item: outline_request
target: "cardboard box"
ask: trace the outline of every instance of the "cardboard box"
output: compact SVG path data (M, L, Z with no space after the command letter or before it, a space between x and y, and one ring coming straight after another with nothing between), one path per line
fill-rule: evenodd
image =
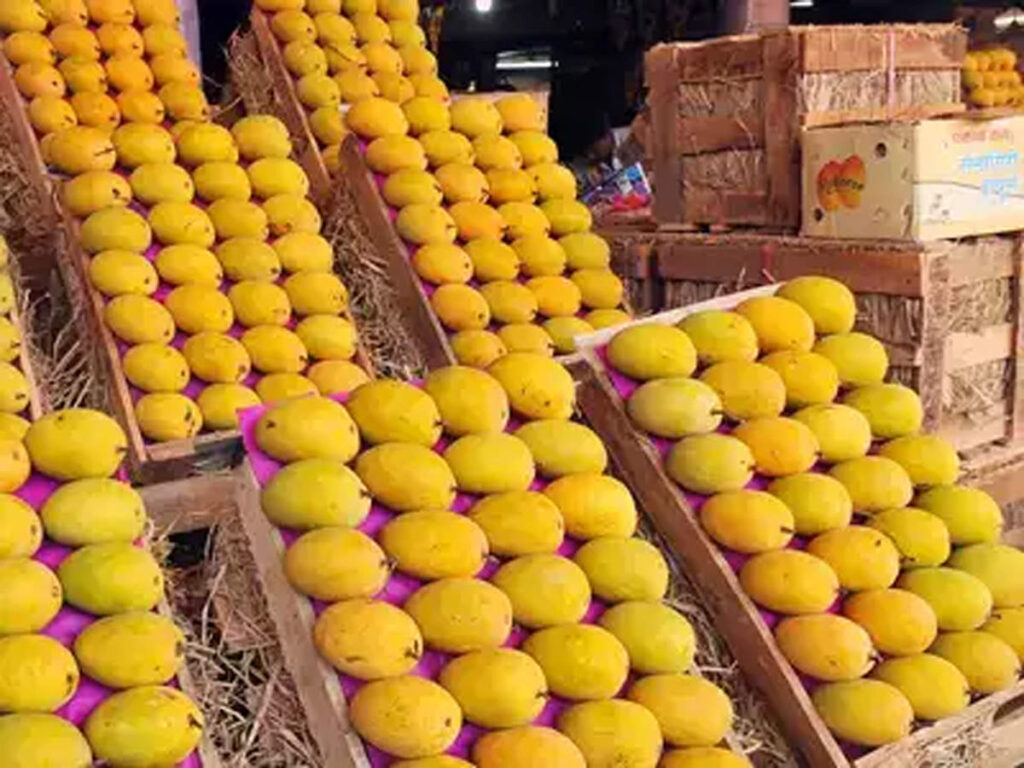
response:
M802 232L814 237L899 239L923 241L1011 231L1024 229L1024 115L985 120L949 119L812 129L803 131Z

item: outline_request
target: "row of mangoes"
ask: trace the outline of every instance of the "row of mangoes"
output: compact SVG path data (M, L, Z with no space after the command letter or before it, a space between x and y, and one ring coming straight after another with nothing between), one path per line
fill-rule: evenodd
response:
M448 107L448 94L422 36L409 33L416 21L415 4L400 8L382 7L378 18L374 2L351 7L319 2L307 6L270 1L258 4L273 15L269 26L284 46L283 60L296 79L296 94L309 113L309 121L329 166L335 166L341 141L349 130L367 142L364 160L381 178L381 192L386 202L398 210L395 226L410 246L413 268L428 285L433 309L452 336L453 349L459 362L482 367L507 351L570 352L574 335L629 319L620 309L624 286L608 268L609 252L606 243L591 232L590 212L577 200L574 174L559 163L557 145L543 132L544 120L535 100L522 93L493 102L478 98L458 99Z
M7 430L0 442L0 738L7 765L89 768L95 761L122 766L176 765L194 751L204 729L204 717L194 702L176 687L174 679L183 662L185 638L172 620L153 611L163 597L164 580L158 563L140 541L148 523L140 494L115 478L128 444L121 427L107 415L84 408L52 412L20 430Z
M60 172L72 176L61 185L68 211L81 218L80 241L90 258L89 278L108 300L104 319L125 349L122 362L128 381L143 393L135 407L142 434L153 441L189 438L203 428L214 430L236 427L238 408L303 393L349 389L367 376L353 361L358 345L354 326L346 315L347 290L333 273L333 247L319 235L322 220L306 196L310 185L301 167L290 159L291 144L284 126L272 117L256 116L240 119L231 131L210 121L195 67L185 57L184 42L168 17L156 22L166 49L143 58L149 26L140 31L106 7L95 30L66 23L50 31L51 50L66 64L94 64L101 74L93 80L68 79L75 96L38 91L25 78L15 79L29 103L29 115L42 137L44 156ZM168 84L190 91L203 109L186 111L186 120L164 94ZM76 97L85 94L108 100L104 119L96 120L75 110ZM129 60L141 76L130 83L102 77L103 69ZM55 123L38 118L61 108L73 118ZM76 47L68 49L69 26L75 31ZM159 65L165 58L180 62L177 68ZM123 109L106 93L116 88ZM150 90L155 81L166 81L158 94ZM251 389L253 368L263 374ZM37 62L23 61L16 72ZM309 361L318 361L304 377ZM162 247L152 254L153 239ZM165 117L176 121L164 128Z
M420 386L382 378L360 386L342 403L326 398L299 398L267 408L254 425L256 446L281 466L264 479L261 506L272 523L298 533L284 554L284 573L298 593L328 604L315 621L313 641L323 658L357 685L348 712L356 731L371 745L397 759L395 766L446 766L579 768L627 764L639 767L749 766L748 761L721 745L734 716L727 693L693 672L697 636L686 618L665 602L671 576L661 551L637 536L638 512L628 487L606 473L608 458L600 438L586 426L573 420L574 384L565 368L544 355L512 352L483 371L461 365L432 371ZM467 750L464 745L449 755L465 722L488 730Z
M958 485L959 459L954 447L941 436L922 432L923 408L915 391L889 381L886 347L868 334L855 331L856 299L843 284L825 277L800 277L780 286L775 294L748 298L731 310L708 310L687 315L676 325L641 322L617 333L606 347L609 365L636 383L624 405L637 429L663 442L666 474L696 497L703 529L717 544L738 555L740 583L757 605L782 616L773 627L780 649L798 671L822 683L812 695L827 725L840 737L866 746L880 746L908 735L914 721L933 721L961 712L974 697L994 693L1017 683L1024 654L1024 553L999 542L1003 519L997 503L983 491Z

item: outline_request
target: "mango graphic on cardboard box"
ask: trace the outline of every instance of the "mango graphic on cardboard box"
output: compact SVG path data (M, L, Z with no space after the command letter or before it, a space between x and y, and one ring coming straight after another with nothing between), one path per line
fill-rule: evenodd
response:
M817 191L819 204L822 210L829 212L836 211L841 207L856 208L860 205L862 193L866 183L866 171L864 163L858 155L851 155L843 161L832 160L824 164L817 176Z

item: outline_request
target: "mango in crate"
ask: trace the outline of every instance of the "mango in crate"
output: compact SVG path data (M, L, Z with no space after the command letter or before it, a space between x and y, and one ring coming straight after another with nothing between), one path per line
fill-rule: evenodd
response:
M307 458L288 465L275 474L262 490L261 503L263 511L274 525L300 530L309 530L326 526L357 526L366 518L370 508L370 499L366 488L356 474L337 459L329 458Z
M870 517L866 524L883 532L892 540L900 552L902 569L937 566L948 560L950 550L950 538L948 529L940 518L926 511L912 507L885 510Z
M228 278L237 282L252 281L274 282L281 274L282 266L276 250L261 240L250 237L235 237L220 243L215 250L216 257L222 266L225 274Z
M754 457L746 444L731 436L714 433L686 437L675 444L666 458L665 469L672 479L686 489L695 493L710 494L742 489L753 477Z
M794 413L793 418L807 425L818 440L821 461L831 464L859 458L865 456L871 444L871 429L868 421L860 412L848 406L830 403L810 406Z
M228 198L223 198L214 201L206 210L218 239L223 240L242 238L254 239L261 242L265 240L269 233L269 226L267 214L260 206L252 202Z
M90 624L76 637L73 648L75 656L84 673L101 684L118 689L165 683L172 679L184 661L184 636L169 618L150 612L132 612L104 618Z
M911 481L905 470L896 462L881 456L872 455L853 459L839 463L833 466L829 474L844 485L852 499L854 511L868 514L888 509L903 507L910 503L913 493Z
M1024 553L1012 546L993 543L980 543L957 549L948 562L949 566L977 577L987 586L993 597L993 605L998 608L1012 608L1024 605Z
M491 578L492 583L504 592L511 601L514 621L523 626L536 628L581 622L591 603L591 590L585 572L571 560L555 554L541 553L516 558L504 564Z
M143 611L152 609L163 595L163 576L157 563L148 551L126 542L108 542L89 545L76 550L61 563L58 570L66 602L84 611L102 616L139 610Z
M345 462L351 460L359 450L359 437L356 425L344 407L332 400L320 397L307 397L283 403L272 408L261 416L256 427L256 440L261 449L277 460L288 463L309 458L330 458Z
M29 460L29 456L21 440L10 438L0 440L0 492L9 493L16 491L22 486L31 474L33 467Z
M29 406L29 387L28 382L21 370L10 363L0 361L0 412L15 414L20 413Z
M848 493L843 485L828 475L812 472L808 472L776 479L768 486L767 491L781 500L793 514L795 533L806 536L813 536L828 531L842 528L849 524L852 516L852 503Z
M532 421L519 428L514 434L527 445L533 456L538 471L542 476L555 479L568 475L585 474L602 474L607 466L608 458L604 445L600 439L590 428L576 422L553 419Z
M972 692L987 695L1008 688L1017 682L1021 668L1021 663L1013 649L996 635L979 631L941 633L931 649L934 654L949 661L960 670Z
M458 99L451 105L450 110L453 129L471 139L486 133L498 134L502 132L503 125L500 113L493 103L485 99L474 97Z
M659 549L648 542L638 538L621 538L610 536L589 541L576 552L574 560L586 574L595 595L609 603L637 600L656 601L661 600L667 592L669 575L667 564Z
M398 73L389 71L375 71L371 78L378 87L380 96L400 104L415 97L415 89L411 82L404 76Z
M307 371L307 377L315 383L321 395L346 394L365 382L369 379L365 371L357 365L349 361L335 360L326 360L314 364Z
M813 318L796 302L777 296L762 296L745 300L735 310L750 322L757 335L761 351L767 353L790 349L810 351L815 339L815 330Z
M894 438L915 434L920 430L923 419L923 411L919 396L911 389L900 384L883 383L860 387L849 392L843 399L843 403L861 411L866 417L871 425L872 433L876 438Z
M646 382L634 391L627 401L627 412L635 424L643 430L660 437L678 439L690 434L700 434L712 432L717 429L721 421L722 404L716 392L706 384L698 380L678 377L657 379Z
M617 637L627 649L632 670L641 674L681 673L690 668L694 658L696 643L694 630L685 617L667 605L649 601L627 601L611 607L600 616L598 623Z
M175 287L164 299L164 305L174 319L176 327L188 334L195 334L203 332L226 332L234 323L234 313L229 299L214 287L206 285L187 284Z
M418 662L423 652L423 640L417 625L407 613L387 602L365 599L356 599L334 603L318 617L314 626L314 642L320 654L340 672L364 680L393 677L410 671Z
M924 652L931 644L937 635L937 621L935 613L928 602L914 593L901 589L875 589L857 593L848 598L843 605L843 613L865 629L871 637L873 644L880 652L894 656L905 656Z
M915 655L883 661L871 673L872 678L888 683L898 689L910 702L916 719L934 721L957 714L967 707L970 702L970 693L967 680L954 664L939 656L929 653L920 653Z
M353 132L365 139L373 139L389 135L404 135L408 132L409 124L400 106L386 99L375 97L370 97L351 105L346 115L346 125Z
M132 542L142 535L147 519L142 499L130 485L104 477L75 480L60 486L45 502L39 514L47 536L56 542L71 547L77 547L107 542Z
M740 584L754 602L770 610L789 615L799 615L820 613L828 609L835 601L839 594L839 583L835 573L826 562L808 553L796 550L782 549L756 555L746 562L740 571Z
M0 561L0 599L0 637L42 631L60 611L62 603L62 589L56 576L49 568L27 556L12 555Z
M284 556L284 571L289 582L296 591L315 599L331 602L362 597L373 597L383 588L389 577L388 561L383 551L373 539L359 531L341 527L324 527L307 532L289 546Z
M526 170L533 180L536 187L538 197L542 200L563 199L575 199L577 192L577 184L575 176L568 168L552 162L528 165ZM588 235L593 233L574 233L562 239ZM593 235L594 239L599 236Z
M722 690L707 680L687 674L659 674L642 678L632 685L627 694L630 700L643 706L653 713L658 722L665 741L674 746L711 746L720 742L731 727L733 716L733 708L730 700Z
M812 694L812 702L828 728L838 737L859 745L875 747L897 741L910 733L914 714L909 701L897 688L881 681L865 679L832 683L817 688Z
M547 702L547 684L542 670L530 656L518 650L495 648L471 652L450 661L441 671L438 681L457 701L467 721L485 728L508 728L527 725L537 717Z
M38 549L42 540L42 530L39 519L32 508L18 497L3 493L0 497L0 558L31 557Z
M108 22L99 26L96 32L96 36L104 53L110 56L117 55L142 56L144 49L144 42L142 37L135 27L129 24Z
M45 31L48 21L47 17L40 5L32 0L13 0L13 2L7 3L0 14L0 30L7 32L29 31L40 32Z
M704 502L700 510L701 522L710 537L723 546L741 553L756 553L785 547L792 538L794 527L794 518L788 507L776 497L764 492L744 489L719 493Z
M111 417L101 412L89 409L76 408L55 411L36 419L25 434L24 445L35 469L53 478L66 481L94 477L109 477L117 470L127 451L127 439L119 424Z
M70 651L53 638L37 634L20 634L0 638L0 710L7 712L54 712L71 698L77 689L80 675L76 662Z
M549 727L531 726L488 732L475 742L472 752L474 763L479 768L528 768L542 763L553 768L585 768L586 762L581 752L569 738Z
M397 569L416 578L427 580L476 575L483 566L489 550L487 538L483 530L468 517L441 510L421 510L403 514L389 521L379 533L378 539L386 554L394 561Z
M466 136L451 130L436 130L424 133L418 136L418 140L423 147L431 167L436 168L451 163L460 163L472 165L475 158L472 143Z
M591 333L596 329L583 319L573 316L552 317L543 322L543 329L550 338L555 348L555 352L559 354L570 354L576 350L575 341L576 336Z
M836 368L841 383L845 386L859 387L882 383L888 370L889 360L885 347L876 339L866 334L855 332L834 334L820 338L813 348L813 352L829 359Z
M303 370L308 363L308 352L298 336L292 331L278 325L261 325L247 329L241 338L241 342L251 361L254 368L264 373L278 373L282 372L297 373Z
M688 377L696 367L697 355L695 347L687 335L677 328L655 323L648 323L627 328L615 335L607 347L607 355L610 363L619 371L631 377L642 381L673 377Z
M46 765L63 766L67 768L88 768L93 764L91 748L79 730L67 720L55 715L39 713L23 713L0 716L0 743L4 743L7 758L13 765L24 766Z
M206 332L189 337L181 348L193 375L202 380L212 383L237 383L248 375L251 366L250 359L245 347L237 340L225 334Z
M462 713L456 701L443 687L427 679L411 676L404 676L372 682L360 688L350 702L349 713L355 730L369 743L390 754L403 758L426 757L444 752L454 741L462 725Z
M122 358L122 364L126 377L133 385L146 392L180 392L188 384L190 376L187 360L179 351L168 345L149 343L133 346Z
M558 719L558 728L571 738L580 749L589 766L613 766L617 765L650 766L655 765L662 751L662 736L658 720L648 709L634 702L621 699L609 699L602 701L592 701L574 705L565 710Z
M610 536L631 536L635 530L637 522L637 513L634 501L627 487L620 481L610 476L595 473L564 476L551 483L542 492L557 505L563 516L567 533L577 538L588 539Z
M864 676L874 664L874 652L869 634L855 622L841 616L826 613L816 615L788 617L775 628L775 638L783 655L800 672L818 680L829 681L850 680Z
M512 627L512 606L507 596L491 583L474 578L454 577L432 582L420 588L405 601L403 608L419 626L427 646L443 652L456 654L487 648L495 648L505 644Z
M187 439L197 435L202 426L202 418L198 407L191 398L176 392L158 392L146 394L135 403L135 415L142 433L148 439L161 442Z
M185 694L174 688L159 686L143 686L113 694L97 706L85 721L84 730L97 758L113 764L162 765L175 765L194 750L202 734L204 723L202 712Z
M443 193L435 177L425 171L414 169L404 169L390 174L382 189L382 195L389 205L399 208L416 203L431 205L437 205L441 203Z
M551 693L574 701L605 699L616 695L626 680L629 668L629 661L626 649L613 634L596 625L566 624L541 630L529 636L522 646L522 650L531 655L544 671Z
M564 520L558 507L545 495L531 490L494 495L481 499L469 511L469 517L484 530L492 552L497 555L513 557L532 554L555 552L564 541Z
M42 135L48 135L69 127L77 125L78 119L69 102L61 98L46 96L33 98L28 107L28 116L31 123L36 132Z
M953 446L945 439L936 435L919 434L901 437L888 441L880 447L879 454L895 461L904 468L915 487L927 487L953 484L959 475L959 458Z
M139 254L123 250L105 250L95 255L89 264L89 277L93 287L106 296L116 296L126 294L152 295L159 285L158 275L151 262Z
M263 325L286 325L291 318L291 306L286 292L274 283L251 279L233 284L227 294L234 311L236 321L243 326L252 327ZM301 334L297 334L305 346L306 341Z
M164 85L158 90L158 96L164 105L167 114L172 120L179 121L189 120L196 121L208 120L211 111L203 91L199 88L188 83L172 82Z
M459 364L484 369L503 356L509 351L499 336L489 331L478 329L468 329L454 334L450 339L453 352Z
M209 249L216 239L214 226L208 214L202 209L190 203L162 202L149 210L148 221L154 235L159 242L165 245L187 244Z
M973 630L982 625L989 615L993 606L992 594L984 582L969 573L948 567L919 568L905 572L897 582L897 587L912 592L927 601L935 611L938 629L951 632Z
M454 499L456 491L456 482L451 470L442 457L430 449L420 445L397 443L385 443L374 447L360 454L356 461L355 470L366 485L374 499L396 511L402 512L418 509L447 509Z
M510 140L518 148L525 166L529 168L538 165L557 163L559 155L557 145L549 136L538 130L524 130L511 133Z
M279 373L272 373L262 377L256 384L256 392L259 399L265 404L272 405L287 400L300 397L318 395L319 391L313 382L306 377L296 373L281 372Z
M59 70L51 65L39 62L30 61L17 67L14 76L15 84L22 95L29 100L40 96L63 97L67 89L65 79Z
M503 430L509 418L509 401L505 392L493 378L475 369L462 366L450 366L432 371L424 381L424 391L433 400L445 432L456 437L475 433L498 432Z
M135 0L134 5L136 13L136 18L139 24L144 27L158 23L176 25L180 22L180 15L173 0Z
M441 418L437 406L426 392L408 383L395 380L383 379L365 384L354 391L346 403L346 407L359 428L362 438L372 444L392 442L413 443L431 447L441 435Z
M808 552L826 561L835 571L843 588L852 591L887 588L892 585L900 572L900 554L890 539L883 533L873 528L859 525L852 525L821 533L809 542L807 548Z
M130 189L141 202L147 205L155 205L162 202L170 202L187 203L192 201L195 193L195 187L192 179L186 171L178 165L170 163L154 163L139 166L134 169L129 179Z
M284 269L290 273L310 271L317 272L330 271L333 263L334 257L332 246L326 239L315 233L303 232L293 232L279 237L271 243Z
M89 171L111 171L117 160L117 153L108 135L100 129L88 126L73 126L55 132L47 150L47 163L66 174L75 175Z
M251 160L270 157L279 158L288 158L292 149L289 133L286 126L276 117L269 115L250 115L237 120L231 128L231 134L242 157Z
M979 489L953 485L947 485L924 490L914 501L914 505L935 515L941 519L948 529L951 543L955 545L965 545L998 541L1003 528L1003 518L999 506L989 494Z

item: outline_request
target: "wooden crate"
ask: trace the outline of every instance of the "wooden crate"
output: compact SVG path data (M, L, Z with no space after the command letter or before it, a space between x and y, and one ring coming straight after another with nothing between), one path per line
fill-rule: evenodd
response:
M656 277L654 256L657 234L644 228L626 227L603 227L596 232L607 241L611 250L611 268L624 282L626 300L635 314L646 314L658 311L661 307L663 302Z
M652 117L653 152L656 184L654 212L660 223L758 226L792 231L800 225L800 127L867 121L918 118L961 111L959 68L966 49L965 31L952 25L829 26L801 27L694 42L656 45L646 56L646 73Z
M740 289L809 274L827 275L842 281L856 294L858 305L857 329L873 335L885 344L890 356L890 377L919 391L925 410L925 427L949 438L966 458L969 476L981 471L994 460L1006 464L1005 447L1024 446L1024 368L1019 369L1022 348L1018 340L1022 307L1019 275L1024 257L1019 236L997 236L920 244L880 241L841 241L737 234L717 235L681 234L659 235L654 246L654 271L665 309L685 306Z
M778 719L790 743L806 765L836 768L901 768L942 764L952 754L957 754L957 768L986 768L1016 765L1024 760L1024 725L1019 710L1024 704L1024 681L994 695L980 699L958 715L917 730L903 740L863 754L845 751L825 726L815 710L803 682L780 651L760 611L743 590L731 565L707 534L678 486L664 472L661 456L648 436L635 428L625 410L624 401L609 378L598 352L623 326L576 338L587 368L575 370L578 387L578 405L589 424L596 430L638 501L682 565L705 592L716 626L749 680L754 683ZM706 309L729 309L748 297L772 294L777 288L771 284L661 313L642 321L674 324L690 313Z
M229 60L233 84L250 112L274 113L289 127L297 159L310 178L311 196L324 217L324 234L337 244L338 267L351 293L352 310L368 341L368 352L377 370L406 378L455 362L451 347L407 258L373 178L363 160L355 136L346 137L339 154L339 167L334 176L328 171L282 58L280 46L270 29L267 17L260 9L252 9L249 31L231 40Z

